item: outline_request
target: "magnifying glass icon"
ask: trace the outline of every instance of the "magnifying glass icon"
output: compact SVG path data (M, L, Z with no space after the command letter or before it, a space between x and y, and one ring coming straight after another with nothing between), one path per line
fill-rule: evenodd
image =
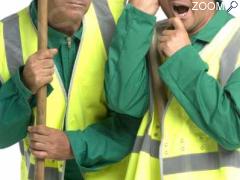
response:
M230 4L230 6L227 11L229 12L233 9L237 7L238 7L238 3L236 1L232 1Z

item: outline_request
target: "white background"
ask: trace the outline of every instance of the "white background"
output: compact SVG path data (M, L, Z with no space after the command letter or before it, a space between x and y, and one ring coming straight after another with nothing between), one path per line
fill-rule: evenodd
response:
M13 146L6 149L0 150L0 180L19 180L20 174L20 157L18 145ZM1 2L0 9L0 19L1 19L23 8L29 4L31 0L10 0L6 1L6 0ZM240 1L238 0L236 1L239 2L239 6L236 8L231 10L231 13L235 15L236 16L240 16ZM224 1L225 3L227 9L230 5L231 0L226 0ZM158 17L162 17L162 12L157 13L158 19L161 19Z

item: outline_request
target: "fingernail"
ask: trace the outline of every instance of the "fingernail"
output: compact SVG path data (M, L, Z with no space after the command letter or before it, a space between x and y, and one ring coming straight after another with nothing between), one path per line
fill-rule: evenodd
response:
M56 55L58 51L59 50L55 48L50 50L52 54L52 55Z
M59 49L55 48L53 49L56 54L58 51L58 50Z

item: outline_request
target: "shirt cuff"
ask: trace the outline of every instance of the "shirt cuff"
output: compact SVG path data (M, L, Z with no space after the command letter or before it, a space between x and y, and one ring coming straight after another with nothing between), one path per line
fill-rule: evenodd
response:
M133 19L138 20L136 21L141 23L142 22L146 23L147 22L153 25L156 23L156 17L152 15L146 13L136 8L131 4L129 2L125 8L127 13L128 13L129 16L133 17Z
M20 76L21 67L16 73L16 74L12 76L12 78L13 82L17 89L20 95L28 102L29 100L32 96L33 95L31 91L26 87L25 86L22 81L21 78L21 74Z
M86 156L87 146L82 137L83 135L83 134L80 130L78 131L66 131L65 134L66 134L71 146L74 157L82 173L83 171L84 173L84 167L82 165Z
M197 76L202 72L208 70L208 66L201 58L197 51L190 45L187 46L182 48L169 58L168 58L164 64L159 67L159 72L160 76L164 81L170 88L172 90L171 86L172 87L177 84L182 90L190 85L192 81L194 81Z

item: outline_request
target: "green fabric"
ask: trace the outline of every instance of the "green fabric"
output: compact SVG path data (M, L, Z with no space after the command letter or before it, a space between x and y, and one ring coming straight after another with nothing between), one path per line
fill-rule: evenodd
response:
M226 149L233 149L239 147L240 143L240 136L238 132L240 123L238 114L240 106L239 94L237 88L240 88L237 82L238 78L239 70L235 71L228 83L223 89L218 82L206 74L208 66L203 62L198 54L201 49L210 42L223 26L233 17L225 11L217 11L213 18L209 21L207 25L196 34L191 37L192 45L184 48L180 50L163 64L159 69L160 75L175 96L188 113L192 119L197 125ZM118 23L123 25L121 30L124 35L118 40L122 47L116 53L119 57L124 56L121 58L117 58L112 62L108 62L106 76L111 78L106 79L106 91L108 94L108 103L112 110L126 114L130 114L137 117L140 113L142 115L146 110L144 104L148 104L148 100L146 97L143 101L139 101L139 97L144 97L149 91L144 87L148 84L147 77L147 69L145 61L145 57L146 51L149 47L150 41L152 34L152 29L155 23L152 23L153 17L147 16L142 12L138 12L133 16L126 16L127 18ZM127 9L135 9L129 5ZM133 43L127 43L130 39ZM127 105L131 102L131 108ZM118 88L118 91L113 90ZM128 102L125 104L122 102Z
M238 68L232 75L225 86L220 85L220 83L212 77L207 74L208 66L201 58L198 53L200 48L198 49L194 48L200 46L193 44L192 46L188 46L183 48L167 60L159 69L159 74L191 118L194 123L210 136L214 138L224 149L233 150L240 147L240 136L239 132L240 122L239 112L240 106L239 102L240 98L238 89L240 88L239 82L240 80L239 75L240 71ZM213 36L233 17L224 11L219 11L216 15L202 31L198 33L198 36L204 37L204 33L212 31L210 27L214 27L218 29L218 31L214 30ZM207 38L209 41L213 38ZM205 44L209 43L207 40Z
M66 132L70 142L76 161L67 161L65 175L65 179L80 179L80 173L77 167L85 172L86 171L93 171L111 163L119 161L130 153L134 142L141 118L137 118L119 114L120 113L110 112L106 118L95 124L88 127L83 131L76 131ZM31 93L24 85L21 80L21 67L19 71L6 82L0 82L0 148L5 148L23 139L27 134L27 127L32 124L32 108L35 104L33 102L35 98ZM53 59L56 65L66 89L68 89L72 68L81 36L81 29L74 34L72 38L72 45L70 50L66 45L65 35L49 27L49 33L51 36L48 43L49 47L60 48L58 55ZM33 19L36 23L36 16L34 16L34 9L35 5L31 4L30 12ZM50 94L52 90L50 86L48 94ZM113 48L118 48L114 45L113 43ZM114 36L118 36L117 32ZM69 62L65 62L66 58ZM111 56L108 58L111 60Z
M4 148L9 146L24 138L25 137L27 132L27 128L31 123L31 108L29 104L29 100L30 100L32 94L31 93L23 84L20 78L20 75L18 71L11 79L2 85L0 82L0 140L0 148Z
M72 148L76 151L73 151L75 158L80 159L77 162L82 162L81 164L79 163L78 164L80 168L81 172L96 170L104 166L118 161L131 151L135 139L137 130L138 130L140 124L140 120L136 118L133 118L127 115L121 115L110 111L108 118L101 123L96 124L89 127L82 131L72 132L67 132ZM102 159L102 163L99 165L99 159Z
M153 16L143 13L135 8L130 4L128 4L119 21L116 31L117 35L113 37L112 41L112 45L109 51L109 61L107 62L105 74L105 89L107 96L107 100L109 108L113 110L122 114L127 114L134 117L141 117L143 116L148 105L149 94L148 81L148 74L146 66L145 54L146 54L149 48L153 33L153 28L157 19Z

